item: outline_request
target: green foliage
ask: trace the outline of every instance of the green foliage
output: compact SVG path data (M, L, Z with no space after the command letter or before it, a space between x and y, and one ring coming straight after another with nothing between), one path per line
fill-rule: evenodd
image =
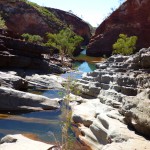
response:
M1 16L0 14L0 28L6 29L7 28L5 24L5 22Z
M138 38L136 37L138 36L131 36L129 37L125 34L120 34L118 39L116 43L113 44L113 54L117 54L128 55L133 54L133 53L136 48L135 46Z
M48 40L47 43L44 44L47 46L54 47L58 49L62 59L62 63L63 61L63 57L66 55L72 56L72 54L77 46L80 46L78 45L82 42L83 38L75 34L70 28L68 28L61 30L58 34L54 34L48 33L47 36Z
M22 37L28 42L34 43L37 44L41 44L43 40L43 38L41 36L37 35L33 35L26 33L25 33L21 35L23 36Z

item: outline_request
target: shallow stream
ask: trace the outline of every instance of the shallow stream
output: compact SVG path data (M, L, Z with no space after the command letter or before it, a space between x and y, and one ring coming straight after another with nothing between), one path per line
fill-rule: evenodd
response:
M0 114L0 138L8 134L22 134L27 135L30 137L41 140L41 141L53 143L54 141L53 135L52 137L51 134L52 132L58 140L61 141L61 117L62 111L63 110L60 109L51 111L50 110L38 112L34 112L19 114L11 114L9 111L8 114ZM95 65L90 63L84 62L75 62L74 65L77 70L76 72L67 73L61 75L62 77L67 78L68 76L72 76L76 79L81 77L84 72L90 72L94 70L95 70ZM59 98L63 96L64 95L60 95L60 91L61 93L62 91L56 89L52 89L50 90L49 90L29 91L31 92L49 97L50 98Z

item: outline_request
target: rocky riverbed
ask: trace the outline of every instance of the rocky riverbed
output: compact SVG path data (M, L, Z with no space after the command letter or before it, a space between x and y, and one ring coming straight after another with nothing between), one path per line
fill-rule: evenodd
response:
M73 122L77 124L79 132L79 136L80 140L90 146L94 150L134 150L132 149L141 150L150 150L150 140L149 142L150 134L150 80L150 48L143 48L137 53L131 56L126 56L116 55L112 56L102 63L97 64L97 68L94 72L88 73L81 79L80 78L76 84L76 88L81 92L81 97L72 97L72 99L77 102L72 104L72 112L73 110L72 118Z
M149 99L150 101L150 48L146 49L142 49L137 53L131 56L127 56L115 55L107 59L105 62L97 64L97 69L93 72L84 74L82 79L79 79L75 84L75 89L81 92L81 96L75 96L71 95L72 119L75 124L78 124L74 128L81 142L87 145L94 150L107 150L111 149L120 150L135 149L139 150L146 149L148 150L150 146L149 142L150 122ZM17 58L21 56L31 59L30 52L26 50L26 54L12 53L7 44L8 40L11 44L11 41L16 42L12 39L1 35L1 45L2 49L7 51L10 53L6 53L6 58L4 53L0 53L4 62L7 62L8 58L14 61L8 63L9 69L5 69L5 63L1 62L0 81L0 103L1 101L0 110L4 112L23 111L27 112L31 111L52 110L60 108L59 104L62 98L50 98L34 94L27 92L28 88L33 89L57 89L62 90L63 88L62 83L66 81L59 76L49 74L43 70L37 70L36 66L25 65L22 69L15 66L20 63L21 59L13 59L10 57L15 57ZM12 145L16 149L24 141L29 141L20 135L9 135L1 140L0 149L7 149ZM60 67L47 63L51 73L60 73L64 71ZM18 46L11 47L20 51L25 43L17 40ZM38 54L37 59L41 59L40 61L45 62L45 59L41 57L43 53L47 53L46 49ZM43 150L53 147L53 145L43 145ZM35 45L30 44L28 46L34 47ZM21 119L16 117L16 120ZM35 51L36 48L31 50Z
M51 124L50 120L46 119L40 119L32 117L33 118L24 117L20 118L19 115L15 116L11 115L14 113L18 113L17 114L25 112L31 112L47 110L59 110L60 106L60 101L62 101L62 98L52 98L45 96L30 93L26 90L31 89L37 90L40 89L52 89L63 90L62 82L66 82L64 81L66 80L61 77L51 74L37 74L30 71L25 73L21 73L22 71L17 72L13 71L7 71L5 70L0 72L0 84L1 82L0 91L0 113L5 113L1 116L4 116L4 121L1 120L1 123L7 126L10 126L7 128L11 128L11 130L4 127L1 127L1 132L12 134L10 133L15 132L20 129L23 130L23 124L27 124L25 128L31 127L33 127L29 125L33 122L35 123L32 123L36 125L40 124L44 126L45 125L41 123L49 122L47 124ZM2 138L0 145L0 149L5 150L12 149L16 150L16 149L20 150L27 149L35 149L44 150L49 149L54 146L50 144L46 144L44 143L31 140L24 136L15 134L16 135L9 135L4 138ZM12 121L12 127L6 123L11 123L11 119ZM19 122L18 127L15 124L15 122ZM25 133L28 131L23 131L25 132L21 132L21 133ZM18 76L21 75L24 74L23 76ZM48 125L45 126L48 127Z

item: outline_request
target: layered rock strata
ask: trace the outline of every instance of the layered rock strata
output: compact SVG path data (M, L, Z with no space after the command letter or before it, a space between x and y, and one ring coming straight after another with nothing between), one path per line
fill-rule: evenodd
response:
M10 112L11 111L35 111L51 109L56 109L60 108L59 102L63 99L59 98L47 98L47 97L35 94L32 94L28 92L21 92L23 91L27 91L29 88L32 92L33 89L49 89L64 90L62 83L66 81L66 80L62 78L55 75L49 74L45 75L32 74L33 72L30 72L32 75L26 75L25 73L25 78L21 77L22 73L20 69L20 74L14 71L2 72L0 72L0 97L0 103L1 103L0 107L0 111Z
M18 39L15 39L8 36L10 35L4 36L6 35L0 35L0 59L1 59L0 63L0 67L3 68L16 68L29 69L33 69L47 71L53 73L62 73L63 71L64 70L60 67L56 65L49 62L49 60L44 59L43 55L45 54L49 54L50 52L49 48L47 47L41 46L36 44L28 43Z
M9 88L4 87L0 87L0 98L1 96L0 103L1 103L0 108L1 111L34 111L45 110L58 109L60 106L57 100L55 99L51 99L44 96L33 94L25 92L23 92Z
M139 150L144 149L149 149L150 143L148 139L145 139L145 137L149 138L150 128L150 114L149 110L150 104L150 62L149 64L150 56L150 48L146 49L141 49L136 55L129 56L125 56L117 55L108 58L105 62L97 64L97 68L94 72L88 73L81 79L76 83L76 88L80 91L83 98L79 101L77 105L72 105L73 112L72 117L73 121L77 124L81 134L79 137L82 141L89 145L94 150L102 150L111 149L120 150L135 149Z

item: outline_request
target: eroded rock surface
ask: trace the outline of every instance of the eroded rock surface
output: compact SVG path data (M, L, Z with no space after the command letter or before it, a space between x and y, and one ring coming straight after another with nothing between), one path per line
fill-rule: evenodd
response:
M149 61L150 57L150 48L147 49L142 49L134 55L128 56L115 55L108 58L105 62L97 64L97 68L94 72L88 73L81 79L80 78L76 84L76 88L81 92L82 100L78 103L73 103L76 105L71 105L73 112L72 117L74 122L77 124L81 134L79 138L92 148L94 150L101 150L113 149L117 150L138 149L149 149L150 143L149 139L145 139L145 137L150 137L150 121L149 123L150 114L149 110L150 104L150 65ZM138 143L140 145L139 147L134 143Z

